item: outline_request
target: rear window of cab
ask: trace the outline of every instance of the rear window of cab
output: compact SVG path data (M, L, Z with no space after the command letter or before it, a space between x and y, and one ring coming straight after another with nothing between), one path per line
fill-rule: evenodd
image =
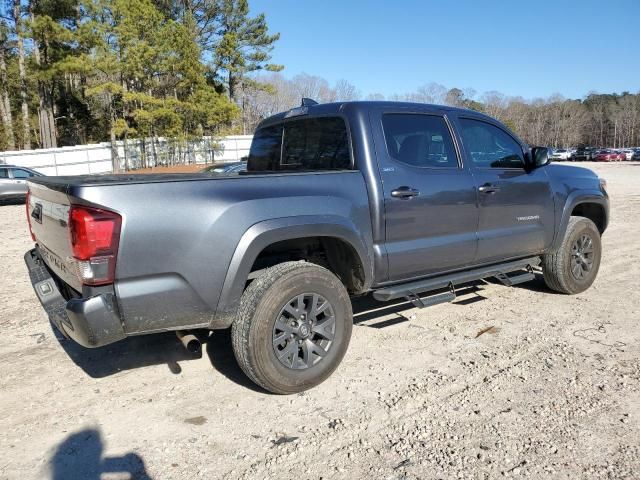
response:
M318 117L293 120L281 124L264 127L256 131L251 146L247 167L247 172L273 172L345 170L352 167L348 133L345 122L341 117Z

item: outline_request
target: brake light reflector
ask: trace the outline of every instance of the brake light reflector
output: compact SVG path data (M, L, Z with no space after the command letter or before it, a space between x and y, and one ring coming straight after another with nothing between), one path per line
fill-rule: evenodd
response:
M74 258L78 261L78 275L83 284L96 285L111 283L114 281L116 260L121 224L121 216L116 213L90 207L72 205L69 214L70 241Z
M36 241L36 238L33 232L31 221L31 217L30 204L31 193L29 189L27 192L25 204L26 206L26 213L28 224L30 234L33 241Z

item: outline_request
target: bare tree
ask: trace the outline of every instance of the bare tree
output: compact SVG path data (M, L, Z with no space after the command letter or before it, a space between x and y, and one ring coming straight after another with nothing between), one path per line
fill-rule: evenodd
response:
M336 83L333 89L333 93L334 101L351 101L359 99L361 95L357 88L346 80L344 79L339 79Z

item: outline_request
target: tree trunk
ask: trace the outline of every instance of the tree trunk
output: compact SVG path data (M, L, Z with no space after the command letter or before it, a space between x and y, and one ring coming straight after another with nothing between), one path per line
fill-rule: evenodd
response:
M114 125L116 120L116 116L113 107L113 100L111 96L112 95L108 95L108 100L110 107L110 144L112 164L112 169L113 173L118 173L120 170L120 162L117 145L117 141L114 129Z
M124 161L124 168L125 172L129 171L128 156L128 151L127 134L125 133L123 140Z
M23 146L26 150L31 148L30 133L30 125L28 101L25 64L25 56L23 35L22 28L21 13L20 11L21 7L20 0L13 0L13 15L15 23L18 51L18 65L20 84L20 91L22 118L23 136Z
M147 160L146 141L146 137L143 136L141 140L139 140L140 144L141 156L141 164L138 168L146 168L147 164Z
M7 89L7 75L4 49L0 49L0 81L1 87L0 110L1 117L7 139L7 147L10 151L15 149L15 142L13 130L13 122L10 101Z
M230 73L229 72L228 80L229 96L232 102L236 103L237 105L238 85L238 80L234 74Z
M52 103L52 96L41 82L38 82L39 104L38 114L41 143L42 148L57 148L57 143L55 121L53 109L46 105Z
M38 111L39 129L42 148L57 148L57 134L55 124L55 119L53 107L53 96L45 83L38 79L37 85L39 102ZM33 51L35 62L39 67L41 64L41 57L38 42L34 38L33 47ZM34 17L32 12L29 13L33 22Z
M158 154L156 146L156 135L155 128L152 128L151 135L151 143L153 159L152 169L157 166L158 166Z
M118 151L117 146L117 140L113 128L111 128L110 133L110 143L112 163L112 169L113 173L118 173L120 170L120 164Z

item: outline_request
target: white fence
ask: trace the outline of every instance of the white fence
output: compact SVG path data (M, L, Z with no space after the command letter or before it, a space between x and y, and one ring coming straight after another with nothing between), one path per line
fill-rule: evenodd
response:
M48 175L73 175L113 173L115 164L120 170L159 166L157 165L199 164L236 161L248 155L252 137L251 135L221 137L217 139L207 137L197 140L185 142L178 142L162 138L158 139L152 144L150 139L143 140L129 140L125 148L124 142L120 141L116 144L118 154L117 159L112 158L112 147L109 142L51 149L11 151L0 152L0 163L27 167Z

